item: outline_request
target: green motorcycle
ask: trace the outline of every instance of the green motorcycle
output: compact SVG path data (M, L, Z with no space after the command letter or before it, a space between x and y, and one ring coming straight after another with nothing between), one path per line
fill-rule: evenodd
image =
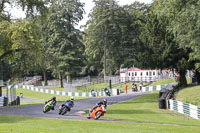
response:
M51 110L54 106L52 102L51 101L49 102L46 104L45 104L43 112L46 113Z

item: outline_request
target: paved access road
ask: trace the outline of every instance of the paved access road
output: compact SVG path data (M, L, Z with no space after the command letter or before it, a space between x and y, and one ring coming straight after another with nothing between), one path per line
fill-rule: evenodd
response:
M150 93L151 92L137 92L135 93L131 92L128 94L120 94L122 95L108 97L92 98L81 100L74 101L75 106L71 109L72 110L63 116L62 115L58 115L58 107L63 103L57 103L57 104L54 111L52 111L52 110L46 113L43 113L43 110L44 104L36 105L19 106L11 107L4 107L0 108L0 114L7 115L19 115L23 116L40 117L57 118L76 119L87 119L86 117L82 116L81 116L79 112L90 109L91 108L98 102L104 99L105 98L108 100L108 105L110 105L122 102L127 100L136 98ZM109 113L109 110L108 111Z

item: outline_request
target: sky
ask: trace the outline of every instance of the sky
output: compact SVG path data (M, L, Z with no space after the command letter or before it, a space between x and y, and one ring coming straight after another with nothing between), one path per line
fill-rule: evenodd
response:
M84 9L86 13L85 15L84 13L83 20L79 22L79 26L82 25L84 25L86 22L87 21L89 12L90 12L94 5L93 1L92 3L93 0L81 0L79 1L85 3L85 7ZM13 8L10 10L13 17L14 18L24 18L25 16L24 12L20 9ZM136 1L142 2L148 4L152 2L152 0L117 0L119 4L119 5L123 5L130 4Z

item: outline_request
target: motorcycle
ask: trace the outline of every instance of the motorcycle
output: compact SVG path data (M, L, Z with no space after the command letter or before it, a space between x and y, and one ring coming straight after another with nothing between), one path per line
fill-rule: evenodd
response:
M101 106L94 109L90 115L91 116L87 118L89 119L92 118L96 120L98 119L106 113L106 109L105 105L101 105Z
M46 113L51 110L54 106L52 102L51 101L47 103L46 103L44 107L43 112Z
M107 94L105 95L111 96L110 92L107 88L105 90L104 88L104 92Z
M91 90L91 93L93 97L96 97L96 92L93 90Z
M65 103L60 106L59 107L59 115L64 115L69 111L70 111L73 106L74 106L72 102L69 101Z
M138 90L136 85L133 85L132 87L132 91L135 92L139 91Z

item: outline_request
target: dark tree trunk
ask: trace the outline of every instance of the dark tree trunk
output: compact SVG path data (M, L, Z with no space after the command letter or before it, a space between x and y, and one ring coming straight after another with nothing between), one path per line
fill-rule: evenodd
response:
M199 70L196 70L195 72L195 76L197 80L198 85L200 82L200 74Z
M60 83L62 89L63 87L63 78L61 73L59 75L60 79Z
M47 86L47 77L46 70L43 70L44 82L44 86Z
M186 75L186 71L180 71L179 74L180 75L178 79L178 85L181 87L186 87L187 85L187 81L185 75Z

